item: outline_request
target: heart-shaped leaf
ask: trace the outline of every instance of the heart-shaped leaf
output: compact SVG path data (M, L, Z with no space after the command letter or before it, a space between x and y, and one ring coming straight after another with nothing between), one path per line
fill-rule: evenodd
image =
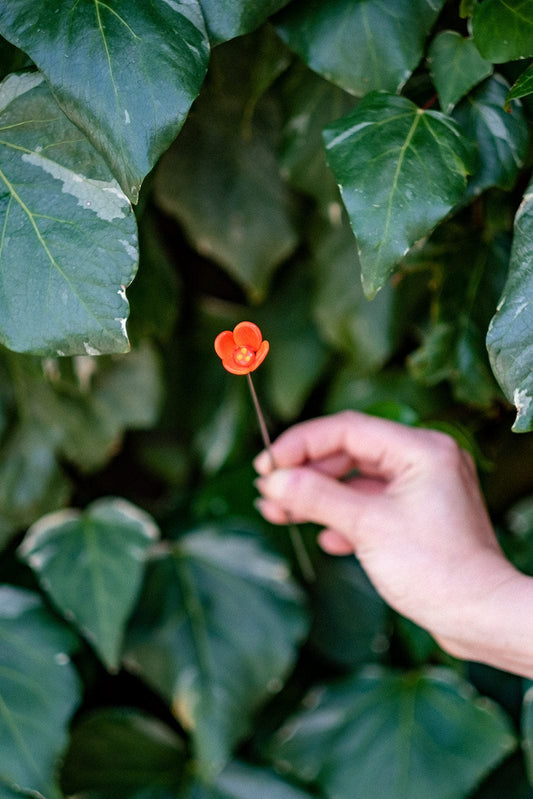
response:
M111 5L104 2L52 0L38 7L32 0L3 0L0 9L0 32L10 41L26 52L47 78L57 101L69 117L103 155L126 195L136 203L142 180L175 137L200 89L207 68L209 49L202 13L197 0L154 0L150 3L132 3L128 0L117 0Z
M426 38L444 4L444 0L396 0L393 4L383 3L379 0L330 0L326 3L321 0L294 0L276 19L277 29L288 44L310 67L328 80L356 95L361 96L373 90L396 91L402 87L418 64L424 52Z
M496 313L491 322L487 336L487 343L491 364L495 375L509 401L516 406L517 413L513 428L514 432L525 432L533 430L533 371L531 367L533 360L533 183L530 184L515 218L514 235L508 278Z
M475 2L472 18L472 32L475 43L482 56L492 62L499 63L533 56L533 7L530 3L519 0L484 0Z
M253 713L261 702L281 688L282 682L295 659L298 643L307 630L307 621L300 595L291 579L285 562L264 549L259 539L238 535L230 531L200 530L186 536L166 550L161 550L148 566L144 590L127 638L125 663L170 701L176 717L191 734L197 757L205 774L213 775L225 765L234 744L249 732Z
M204 787L198 784L183 799L252 799L304 799L312 799L309 794L285 781L274 772L265 768L254 767L240 762L232 762L220 775L213 786Z
M142 578L146 552L158 535L155 525L148 515L124 500L116 499L101 499L89 506L83 514L73 510L62 510L44 517L30 528L19 550L22 557L34 571L43 587L63 614L72 620L93 645L109 669L115 670L119 664L124 625L135 602Z
M355 789L358 795L396 799L448 799L467 795L478 782L515 747L511 724L498 706L477 698L472 688L449 669L434 669L422 674L392 672L374 667L335 685L328 686L307 698L307 708L280 730L270 751L277 766L305 781L316 784L332 799L353 799Z
M39 72L10 75L0 86L0 228L2 232L0 251L0 341L16 351L60 355L127 351L129 346L125 326L128 310L125 289L136 273L138 252L135 220L129 203L98 153L59 109Z
M371 298L383 286L397 264L413 244L432 230L460 198L466 186L466 177L472 167L471 147L456 124L441 112L422 110L406 98L374 91L364 98L353 113L328 126L324 131L328 160L337 180L358 243L365 294Z
M69 722L80 699L80 692L76 674L69 657L77 643L72 633L48 612L38 594L3 584L0 588L0 704L0 792L3 784L26 791L36 791L47 799L58 799L61 795L56 784L56 770L59 758L66 746Z
M459 100L472 88L492 73L493 68L491 63L482 58L476 46L471 38L465 38L455 31L447 30L438 34L431 43L428 54L433 78L439 97L441 109L448 114Z

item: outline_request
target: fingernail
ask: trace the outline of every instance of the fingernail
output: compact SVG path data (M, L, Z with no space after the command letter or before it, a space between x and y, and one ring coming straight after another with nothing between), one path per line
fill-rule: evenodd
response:
M253 461L253 465L255 469L259 474L264 475L268 474L272 469L272 462L271 458L266 450L263 450Z
M263 476L262 476L255 481L255 485L262 494L270 499L280 499L286 496L292 472L292 469L277 469Z

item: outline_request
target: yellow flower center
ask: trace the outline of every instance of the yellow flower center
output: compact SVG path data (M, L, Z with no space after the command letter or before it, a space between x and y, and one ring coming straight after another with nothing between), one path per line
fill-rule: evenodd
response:
M252 361L255 357L255 351L251 348L244 346L236 348L233 354L233 357L236 363L240 366L248 366Z

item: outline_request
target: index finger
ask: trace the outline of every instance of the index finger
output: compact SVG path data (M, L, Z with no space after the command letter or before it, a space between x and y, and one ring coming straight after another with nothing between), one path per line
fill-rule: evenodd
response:
M419 467L428 461L436 448L437 440L450 438L444 434L425 429L409 427L403 424L353 411L344 411L336 414L307 421L296 425L281 434L271 446L271 454L277 468L287 468L348 455L354 467L366 475L389 480L414 467ZM270 457L262 452L254 461L255 468L263 475L272 470Z

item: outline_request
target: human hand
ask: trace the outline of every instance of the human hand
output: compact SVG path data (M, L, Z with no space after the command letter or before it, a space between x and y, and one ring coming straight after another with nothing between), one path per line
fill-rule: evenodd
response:
M312 521L324 526L318 542L330 554L355 553L378 591L393 608L429 630L450 653L499 664L500 654L492 652L494 635L486 616L495 613L499 597L502 611L516 604L516 592L524 577L503 557L484 505L473 461L449 436L432 430L408 427L394 422L353 412L345 412L296 425L281 435L271 447L275 470L270 455L264 451L254 460L260 476L256 483L262 496L258 507L266 519L277 524Z

